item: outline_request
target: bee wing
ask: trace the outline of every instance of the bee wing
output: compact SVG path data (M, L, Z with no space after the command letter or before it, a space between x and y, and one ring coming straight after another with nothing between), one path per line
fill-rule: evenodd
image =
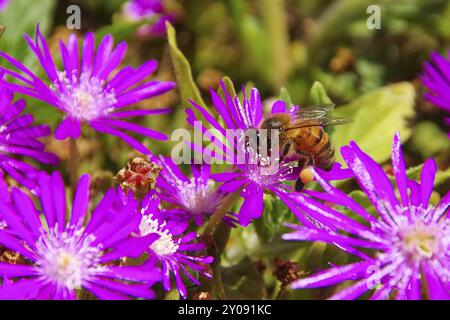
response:
M296 123L297 121L308 120L318 120L323 118L327 116L327 112L324 110L300 110L296 115L293 120L293 123Z
M307 111L322 111L326 113L328 113L334 110L335 106L335 104L331 103L329 104L322 104L312 105L300 107L300 112Z
M313 127L318 126L324 127L338 125L347 124L353 121L349 119L332 117L328 114L333 111L335 106L334 104L324 104L322 105L314 105L303 107L301 108L292 120L292 125L285 130L291 130L301 128Z
M320 117L315 119L308 118L300 119L302 118L297 118L295 122L288 128L286 128L286 131L296 129L302 128L315 127L319 126L324 127L340 125L347 124L353 122L351 119L343 118L330 117L326 115L324 117Z
M316 120L321 119L327 117L329 113L333 111L335 106L334 104L324 104L322 105L313 105L302 107L298 112L293 122L295 123L295 119L300 120L304 119L309 120Z

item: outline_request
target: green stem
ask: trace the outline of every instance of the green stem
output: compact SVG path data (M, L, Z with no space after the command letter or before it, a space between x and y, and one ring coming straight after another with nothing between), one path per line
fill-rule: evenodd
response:
M229 194L225 197L224 198L214 214L211 217L202 234L204 236L213 235L214 232L231 206L240 195L241 190L236 191L236 192Z
M79 157L79 155L77 145L77 143L75 139L69 139L69 166L70 176L71 188L74 196L78 181Z
M231 229L227 224L223 222L223 217L239 197L241 190L239 190L226 196L221 203L214 214L212 216L209 222L206 226L202 234L202 238L210 238L212 242L207 249L208 254L214 258L214 261L211 266L212 272L212 279L210 285L211 288L215 294L219 299L225 299L225 292L221 276L220 270L221 256L229 239Z
M269 46L271 51L270 61L272 82L273 88L277 90L286 84L287 79L289 75L290 65L289 39L288 22L284 0L263 0L262 8L262 15L268 40L270 44Z
M284 295L286 290L286 286L282 284L281 284L280 288L276 297L276 300L282 300L282 299Z

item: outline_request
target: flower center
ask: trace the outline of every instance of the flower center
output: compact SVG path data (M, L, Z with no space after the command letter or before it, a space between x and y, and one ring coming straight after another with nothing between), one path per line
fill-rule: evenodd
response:
M404 230L401 238L402 242L402 246L404 251L409 257L415 261L426 259L430 259L439 252L439 246L440 248L439 239L440 229L436 224L428 225L424 224L422 221L418 221L418 222L410 226Z
M288 175L292 173L294 168L291 164L287 163L283 163L281 164L277 162L270 163L270 160L266 158L263 162L262 159L258 164L252 165L247 165L246 170L245 168L247 177L255 183L261 185L268 185L279 184L286 180Z
M74 74L69 78L67 77L66 72L59 72L59 82L53 86L54 91L59 95L62 106L69 115L77 119L89 121L107 114L113 109L112 106L117 102L114 90L109 90L104 86L104 82L95 77L91 77L83 72L79 78Z
M211 198L215 195L214 185L214 181L206 181L202 178L191 178L190 182L183 182L179 189L178 197L180 204L189 210L193 213L212 213L216 208L218 202Z
M170 255L177 252L179 244L174 241L171 234L168 229L164 229L166 224L164 221L161 225L158 220L153 218L153 215L149 214L150 215L143 215L140 224L139 229L141 237L153 233L159 234L159 238L151 244L150 249L154 252L159 256L165 256Z
M83 232L80 230L74 232L68 231L61 233L55 229L46 234L42 234L37 243L37 251L40 257L37 264L40 273L43 280L52 282L65 287L71 290L81 287L83 282L90 279L93 276L103 271L104 267L99 264L101 253L101 247L91 245L95 240L93 236L82 237Z

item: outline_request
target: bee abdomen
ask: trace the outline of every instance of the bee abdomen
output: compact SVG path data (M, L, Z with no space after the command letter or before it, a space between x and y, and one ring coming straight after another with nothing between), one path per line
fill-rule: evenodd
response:
M322 131L322 137L321 141L317 144L317 147L315 155L315 162L318 167L323 169L326 170L330 170L334 162L334 155L335 151L327 134Z

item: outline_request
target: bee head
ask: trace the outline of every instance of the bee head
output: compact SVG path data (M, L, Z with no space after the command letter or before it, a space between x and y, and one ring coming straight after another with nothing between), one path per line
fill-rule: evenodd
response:
M277 117L272 117L267 119L262 123L261 128L264 129L282 129L284 125L285 127L285 122L281 119Z

